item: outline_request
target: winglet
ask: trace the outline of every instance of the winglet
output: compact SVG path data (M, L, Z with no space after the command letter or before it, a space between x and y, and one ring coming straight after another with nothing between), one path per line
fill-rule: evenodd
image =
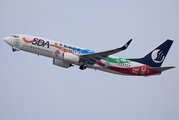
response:
M120 49L124 50L128 47L132 40L131 38L124 46L120 48Z

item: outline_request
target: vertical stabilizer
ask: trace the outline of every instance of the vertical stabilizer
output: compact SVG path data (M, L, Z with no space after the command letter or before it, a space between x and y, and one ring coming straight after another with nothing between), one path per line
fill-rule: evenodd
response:
M165 59L168 52L173 42L174 41L167 39L169 40L167 40L163 43L148 54L144 57L139 59L128 59L130 60L142 63L143 64L144 64L154 67L160 67Z

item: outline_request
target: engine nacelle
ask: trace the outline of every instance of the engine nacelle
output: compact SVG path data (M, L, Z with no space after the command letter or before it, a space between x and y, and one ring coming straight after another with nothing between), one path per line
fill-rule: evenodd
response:
M75 55L71 53L63 53L62 58L63 60L68 62L71 63L78 64L79 62L79 56Z
M74 65L72 65L72 64L64 62L64 61L56 59L53 59L53 64L61 67L68 68Z

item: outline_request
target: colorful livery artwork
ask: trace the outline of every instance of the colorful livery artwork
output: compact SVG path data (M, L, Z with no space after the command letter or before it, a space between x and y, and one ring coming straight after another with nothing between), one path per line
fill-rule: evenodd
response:
M116 74L124 75L139 76L143 76L158 75L162 73L162 71L168 70L169 69L174 68L174 66L166 67L161 67L162 64L173 42L172 40L167 40L149 53L145 56L143 58L127 59L116 57L111 56L111 55L124 50L128 47L132 40L131 38L123 47L122 45L122 47L106 51L100 52L95 53L93 50L86 49L79 47L74 46L51 40L39 37L28 35L20 34L16 34L18 35L12 35L14 36L4 38L4 41L9 44L14 52L17 51L22 50L28 52L53 58L53 64L61 67L68 68L74 65L77 65L82 70L89 68L100 70Z

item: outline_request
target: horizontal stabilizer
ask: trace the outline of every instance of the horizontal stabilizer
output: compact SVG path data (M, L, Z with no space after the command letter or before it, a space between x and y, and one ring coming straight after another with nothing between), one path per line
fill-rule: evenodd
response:
M158 67L148 68L151 70L157 72L161 72L169 69L176 68L173 66L169 66L171 67Z

